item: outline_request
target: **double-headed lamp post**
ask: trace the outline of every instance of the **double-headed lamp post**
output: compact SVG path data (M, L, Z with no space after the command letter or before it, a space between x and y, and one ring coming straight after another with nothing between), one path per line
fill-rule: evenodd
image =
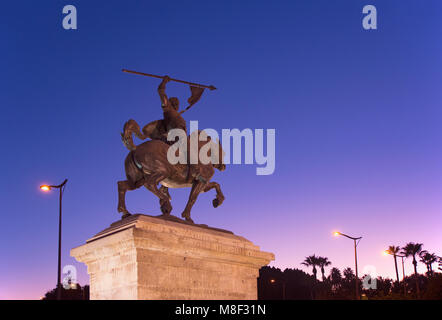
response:
M338 236L340 235L348 238L353 240L354 242L355 263L355 290L356 300L360 300L359 292L359 288L358 281L359 281L358 276L357 256L357 246L359 242L358 240L359 240L363 237L352 237L337 231L333 233L335 234L333 235Z
M58 258L58 265L57 286L57 300L61 300L61 243L62 221L62 199L64 188L68 180L66 179L59 185L41 185L40 188L43 191L47 192L54 188L59 189L59 225Z
M389 249L383 251L384 256L389 254L394 256L395 257L400 257L402 261L403 281L404 296L405 294L406 296L406 290L405 277L404 260L405 256L404 255L400 255L392 253ZM396 259L395 262L396 264Z

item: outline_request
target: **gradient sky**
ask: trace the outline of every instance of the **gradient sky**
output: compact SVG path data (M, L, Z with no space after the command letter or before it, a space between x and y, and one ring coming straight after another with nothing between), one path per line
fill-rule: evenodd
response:
M125 121L132 117L142 125L163 116L156 90L159 80L121 73L121 67L215 85L219 90L204 93L201 101L185 114L186 120L199 120L200 128L276 128L276 172L270 176L255 176L255 165L231 165L222 173L217 172L213 180L220 183L226 197L224 204L215 210L210 204L215 193L201 195L192 212L195 222L231 230L277 255L271 266L307 269L300 265L305 256L313 254L327 256L337 268L353 267L352 241L331 236L334 229L363 238L359 245L359 266L373 265L381 276L394 277L393 258L380 255L389 244L403 245L407 242L422 242L427 250L442 254L442 177L441 122L442 80L442 1L349 1L197 1L9 1L1 4L1 107L0 128L2 143L0 199L2 206L0 253L0 299L36 299L56 285L58 209L57 192L42 194L38 188L41 183L57 184L69 178L64 197L62 265L73 264L78 268L80 285L88 282L86 267L69 256L69 250L117 220L117 181L125 178L123 162L127 152L120 140L120 132ZM127 194L128 210L155 215L160 213L157 198L144 188ZM362 6L375 4L378 11L378 31L362 30ZM78 11L78 30L65 31L61 26L63 5L74 4ZM173 214L180 215L185 205L189 190L171 190ZM188 96L188 87L170 82L168 96L177 95L183 103ZM412 263L407 259L406 274L412 273ZM419 272L426 268L419 263Z

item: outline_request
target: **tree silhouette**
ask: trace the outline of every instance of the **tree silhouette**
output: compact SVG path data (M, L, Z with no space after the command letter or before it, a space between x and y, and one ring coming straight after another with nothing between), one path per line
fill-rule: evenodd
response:
M86 285L82 287L78 284L74 285L76 286L72 286L72 288L66 289L62 286L61 297L62 300L89 300L89 285ZM45 293L47 294L41 299L44 300L56 300L57 298L57 288L55 288Z
M437 262L438 258L435 253L429 253L428 251L424 250L419 253L420 261L425 264L427 268L427 272L431 275L433 273L432 264L436 262Z
M320 265L319 264L318 256L317 258L315 255L314 253L314 255L306 257L304 261L301 264L306 266L309 267L311 266L313 268L312 271L315 279L317 279L317 271L316 266Z
M349 300L354 298L354 288L355 274L351 268L345 268L342 273L338 268L333 267L325 281L320 282L312 275L297 269L286 269L283 271L277 268L267 266L260 269L258 281L258 299L262 300L287 299L293 300L326 299L341 299ZM420 274L406 277L398 283L386 278L378 277L376 280L377 289L363 289L361 286L361 291L367 299L371 300L386 299L412 299L417 297L417 289L416 280L418 281L421 295L423 299L435 299L442 300L442 273L436 271L431 274L427 273L426 275ZM401 289L406 288L406 293Z
M332 291L337 292L340 288L342 281L342 277L341 273L339 269L335 267L333 267L330 272L329 277L330 282L332 286Z
M412 263L413 263L416 281L417 295L419 298L420 296L420 289L418 276L417 267L416 255L420 255L419 254L422 250L422 248L423 244L410 242L405 245L402 249L402 254L403 254L407 257L412 257L413 259Z
M427 288L423 296L424 299L431 300L442 300L442 274L440 273L434 273L431 278L431 280L428 284Z
M258 281L258 299L265 300L274 300L276 299L283 300L283 291L285 288L285 298L293 300L306 300L313 299L313 286L315 281L312 276L301 270L295 269L285 269L283 273L279 268L265 266L260 269Z
M391 245L393 246L389 246L388 251L389 253L393 255L394 259L396 275L397 279L397 283L399 283L400 282L399 277L398 267L397 262L397 255L400 251L402 249L398 246Z
M344 280L350 282L351 282L355 279L355 275L353 271L350 267L348 267L343 270L343 272Z
M327 266L331 265L331 261L329 261L327 257L317 257L318 266L321 268L322 278L323 282L324 281L326 280L325 274L325 270L323 269Z

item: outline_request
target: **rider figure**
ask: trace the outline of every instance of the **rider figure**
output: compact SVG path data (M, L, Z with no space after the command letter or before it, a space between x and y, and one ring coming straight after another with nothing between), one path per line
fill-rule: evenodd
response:
M169 131L173 129L182 129L187 134L186 122L179 111L179 101L177 97L168 98L165 91L166 87L166 83L170 82L170 77L166 75L163 79L158 88L158 92L160 97L162 109L163 109L163 122L166 138ZM199 168L198 164L189 164L189 154L187 151L188 169L188 177L192 176L194 178L201 179ZM171 144L175 143L175 141L167 141L167 137L165 140L166 143Z
M160 97L164 120L163 121L166 133L173 129L180 129L184 130L187 135L186 123L181 114L178 110L179 110L179 102L178 98L174 97L168 98L165 92L166 83L170 81L170 76L164 76L163 80L160 84L158 88L158 92Z

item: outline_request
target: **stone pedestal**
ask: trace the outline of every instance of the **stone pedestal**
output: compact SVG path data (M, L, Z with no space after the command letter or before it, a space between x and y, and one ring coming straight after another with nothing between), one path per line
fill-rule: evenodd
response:
M144 215L133 215L112 225L90 239L84 245L71 249L71 256L86 264L90 278L90 299L206 299L249 299L257 299L257 278L260 267L267 265L275 256L271 253L263 252L251 242L228 231L184 223L180 219L176 221Z

